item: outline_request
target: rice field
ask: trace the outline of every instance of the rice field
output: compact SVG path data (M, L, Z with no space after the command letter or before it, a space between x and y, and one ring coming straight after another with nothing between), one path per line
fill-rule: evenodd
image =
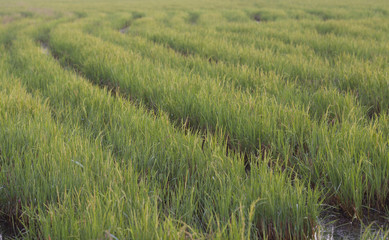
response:
M389 3L385 0L264 1L146 0L112 1L68 0L60 1L26 0L15 2L0 0L0 238L35 239L328 239L338 238L361 239L389 239ZM348 224L355 227L344 228Z

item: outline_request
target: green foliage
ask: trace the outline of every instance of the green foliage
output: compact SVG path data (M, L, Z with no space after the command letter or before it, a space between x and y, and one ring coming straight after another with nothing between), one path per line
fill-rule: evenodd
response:
M254 1L238 2L202 1L181 3L165 1L110 3L103 1L59 2L44 4L36 0L26 1L23 6L0 1L0 218L13 223L24 239L185 239L312 239L320 229L318 220L324 204L336 208L351 219L363 220L366 211L380 212L388 218L389 184L389 86L388 78L389 34L388 6L382 1L352 1L354 8L343 2L328 0L322 2ZM378 238L387 235L387 230L375 233L370 225L361 238Z
M200 17L200 13L196 12L190 12L188 13L187 22L191 24L196 24L198 21Z

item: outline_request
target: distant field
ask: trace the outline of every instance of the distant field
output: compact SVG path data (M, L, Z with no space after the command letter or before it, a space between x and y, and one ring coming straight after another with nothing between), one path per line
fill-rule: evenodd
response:
M357 239L389 239L389 2L384 0L362 1L307 0L293 1L221 1L170 1L93 1L87 0L41 1L0 1L0 224L0 236L33 239L313 239L327 238L323 234L329 216L335 213L343 220L368 227Z

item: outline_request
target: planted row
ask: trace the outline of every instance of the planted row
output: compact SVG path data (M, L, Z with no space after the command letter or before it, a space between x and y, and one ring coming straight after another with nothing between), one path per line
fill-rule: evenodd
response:
M125 235L134 237L145 236L150 236L169 234L167 227L174 228L172 220L162 218L157 222L159 215L157 208L158 203L157 199L158 189L145 183L133 169L130 162L125 166L120 166L111 151L101 145L101 138L89 139L90 133L83 131L79 125L63 125L52 119L52 113L48 105L48 101L40 97L38 92L34 97L28 93L19 80L6 73L9 68L4 66L2 57L0 65L0 156L1 170L0 174L1 190L1 218L15 224L16 231L20 231L22 237L28 239L42 238L47 239L65 239L71 236L84 239L99 238L109 235L120 237ZM177 233L179 229L171 229L170 234ZM148 229L144 229L147 224Z
M340 122L352 119L348 116L352 111L357 119L363 118L364 112L351 94L340 94L334 89L322 88L313 92L303 89L296 84L273 72L269 72L265 73L254 68L240 65L236 66L222 62L214 63L196 56L183 56L161 46L136 36L126 36L110 28L104 27L100 24L96 26L94 20L92 25L86 25L87 32L92 33L104 40L117 44L134 53L139 54L143 57L157 64L161 64L171 68L184 75L196 75L199 77L214 80L223 86L227 85L231 85L247 94L253 95L264 94L273 99L278 103L285 105L289 105L300 106L304 108L309 108L309 114L315 119L321 119L327 117L329 121L336 120Z
M377 57L373 64L367 59L354 58L354 53L345 53L341 51L330 59L323 59L317 56L314 52L310 51L308 55L302 53L276 54L270 49L256 49L251 45L240 45L231 41L227 41L222 37L216 37L206 32L197 31L182 33L176 30L157 26L151 24L144 26L141 22L130 29L130 33L139 34L155 42L164 44L186 55L193 54L217 61L223 61L232 63L236 65L246 65L260 69L266 72L270 71L274 71L278 74L298 83L303 84L305 88L310 88L317 89L324 86L331 87L335 87L342 92L351 92L357 97L361 104L369 108L369 114L384 112L389 108L389 87L385 72L387 68L385 61L387 57ZM369 47L365 43L362 47ZM335 50L331 46L330 50Z
M263 96L247 95L233 89L221 86L217 82L205 78L188 76L149 60L131 52L127 52L119 47L70 29L72 25L63 25L51 32L50 45L55 55L84 74L94 83L113 87L128 98L141 101L151 108L164 110L169 113L172 119L189 123L195 129L205 129L217 132L224 131L231 149L241 152L252 152L272 154L285 166L293 166L299 177L309 179L312 183L328 192L327 199L332 201L350 214L361 214L363 205L384 209L388 197L389 190L386 182L389 175L387 137L379 131L379 120L375 120L365 127L356 121L337 123L329 126L327 122L312 121L307 112L295 107L285 107Z
M238 157L226 157L223 146L218 144L212 136L204 139L190 133L185 134L173 128L165 116L154 117L145 111L144 107L137 108L117 96L110 96L106 91L93 86L74 74L61 68L55 60L46 56L29 40L22 38L14 43L10 60L16 73L31 92L39 92L46 98L50 99L49 104L56 119L66 125L78 125L93 138L99 137L101 144L111 150L120 166L133 165L135 170L144 181L155 188L151 192L158 200L158 208L159 218L181 222L188 233L197 236L212 233L215 238L233 238L237 235L257 234L281 238L291 238L297 236L304 238L311 236L315 230L315 224L317 213L317 195L310 190L306 190L297 181L291 182L286 174L268 169L266 162L253 167L249 177L246 176L242 159ZM156 238L160 236L151 230L156 227L151 225L145 231ZM123 238L131 236L129 231L118 231ZM118 228L127 229L124 221L118 224ZM127 219L123 216L106 216L110 218ZM140 222L138 227L147 227L146 222ZM173 236L187 233L178 231ZM159 220L153 218L155 223ZM292 223L289 219L295 219Z

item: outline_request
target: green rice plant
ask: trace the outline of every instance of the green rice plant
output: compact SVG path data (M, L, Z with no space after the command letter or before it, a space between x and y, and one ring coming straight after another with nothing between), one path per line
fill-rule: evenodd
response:
M200 13L196 12L190 12L188 13L187 22L191 24L196 24L198 21L200 17Z
M388 87L384 63L387 58L384 54L380 58L373 60L378 64L370 64L354 57L356 51L370 43L366 40L354 45L351 50L346 51L343 43L335 44L332 38L321 41L322 46L318 45L316 39L311 42L317 46L312 49L323 52L336 51L331 54L331 59L317 57L315 52L308 55L295 52L292 54L274 55L269 49L255 49L251 44L241 45L237 45L236 41L225 41L224 34L217 36L221 34L212 34L214 31L208 29L204 30L197 28L193 31L183 33L181 28L176 29L156 27L151 24L145 25L139 24L132 28L130 32L136 34L140 34L155 42L164 44L185 55L194 54L198 54L204 57L218 61L222 60L230 62L236 65L243 64L259 68L265 71L272 70L283 76L293 79L297 79L300 84L304 84L315 89L323 85L336 87L343 92L352 92L362 104L370 108L370 117L375 113L379 114L383 109L387 109ZM388 49L387 44L378 43L382 46L373 52L387 52ZM300 37L310 39L306 35L313 35L309 33ZM356 61L364 67L359 66L355 67ZM375 55L371 52L370 56ZM324 48L322 51L318 48ZM335 47L339 48L339 51Z
M209 234L215 232L221 237L236 234L236 230L229 229L229 219L235 209L240 208L242 212L252 211L253 216L250 221L257 227L256 223L261 222L261 227L250 230L266 235L272 234L276 237L300 236L307 239L315 230L316 217L318 213L317 194L304 188L297 180L291 183L286 174L276 171L269 171L266 162L252 169L252 182L247 182L242 159L225 157L224 147L217 147L212 139L207 138L207 147L202 146L201 139L191 134L183 134L171 127L165 116L156 119L148 114L142 109L137 109L118 97L111 96L104 90L92 86L72 73L62 69L56 61L44 55L28 40L22 39L14 43L11 61L15 69L28 89L39 92L50 100L55 118L62 123L79 125L93 136L100 137L102 146L111 146L113 154L123 160L119 165L127 165L129 160L145 181L160 189L158 196L161 214L174 217L189 225L194 234ZM247 224L244 218L239 220L242 234L247 234ZM304 216L300 221L301 225L288 220L293 216ZM261 202L252 210L247 207L259 198ZM308 217L305 211L312 211ZM232 202L225 202L228 197ZM205 228L205 232L197 232ZM301 209L296 206L306 206ZM267 206L274 206L273 210ZM272 216L268 214L274 211Z
M361 0L289 1L158 1L60 1L44 2L40 0L0 1L0 221L9 223L19 238L42 239L303 239L319 237L324 206L335 208L352 221L364 221L365 217L379 211L387 220L389 195L389 90L388 73L389 8L385 0L365 1ZM379 230L371 224L359 233L362 239L386 239L386 225Z
M329 126L327 122L312 121L306 111L296 108L287 108L263 96L244 95L230 88L224 88L213 81L197 77L191 78L168 68L158 68L157 64L132 53L127 53L120 48L102 41L96 38L72 31L71 37L65 25L52 31L50 45L55 55L84 74L95 83L113 87L129 97L143 102L152 109L161 109L168 112L172 119L185 122L198 129L205 129L217 132L221 130L226 133L230 148L242 152L268 152L281 159L282 164L297 166L300 177L312 179L319 186L323 185L330 191L331 199L351 215L360 214L364 205L382 208L388 193L385 181L388 175L387 153L388 149L386 137L376 131L377 123L362 127L358 122L353 121ZM380 181L373 180L369 183L361 181L379 176ZM374 192L374 196L365 197L367 192ZM370 166L377 166L376 170L370 171ZM354 164L356 168L350 168L350 164ZM330 115L324 119L331 119ZM350 177L355 178L352 183Z
M260 10L249 13L250 17L254 20L258 22L265 21L274 21L280 19L285 18L287 15L284 10L278 9L260 9Z
M74 125L72 129L57 123L52 119L51 112L46 101L37 96L33 97L28 94L17 79L4 73L3 65L1 65L0 138L1 145L0 150L1 170L0 177L2 185L1 204L2 218L8 218L17 223L22 224L25 229L21 236L28 239L45 238L67 238L71 236L81 238L96 238L103 237L106 231L123 236L124 231L119 226L131 229L132 235L152 236L160 223L155 221L159 214L156 207L158 202L151 193L159 190L150 187L139 179L140 175L133 171L131 164L120 167L109 150L101 146L100 140L90 141L87 134L83 133L78 126ZM135 224L145 225L147 221L149 230L137 228ZM128 214L132 218L124 219L122 214ZM120 181L127 184L119 185ZM123 203L122 198L128 199Z
M379 226L377 230L377 226L375 224L371 224L369 225L364 227L363 230L363 234L361 235L361 239L367 239L385 239L389 238L389 231L384 229L380 227Z
M298 85L288 82L282 77L272 72L264 73L249 67L241 66L234 66L227 63L219 62L214 64L197 57L184 57L169 50L136 37L126 37L116 31L102 27L97 28L92 25L87 24L87 31L93 33L103 39L120 45L133 52L138 52L143 56L151 60L159 62L175 69L182 69L183 73L195 73L202 77L214 79L218 81L223 85L233 84L237 89L248 90L253 94L266 94L270 97L273 97L279 103L299 105L306 108L309 106L311 116L315 116L320 120L324 115L328 108L343 108L347 105L346 112L339 111L335 114L338 121L342 121L346 119L350 119L350 113L356 114L356 118L361 118L364 114L353 98L351 94L340 94L332 90L333 94L324 101L311 100L310 98L315 98L324 92L320 89L313 93L300 89ZM350 103L345 105L345 101ZM332 119L327 120L332 122Z

